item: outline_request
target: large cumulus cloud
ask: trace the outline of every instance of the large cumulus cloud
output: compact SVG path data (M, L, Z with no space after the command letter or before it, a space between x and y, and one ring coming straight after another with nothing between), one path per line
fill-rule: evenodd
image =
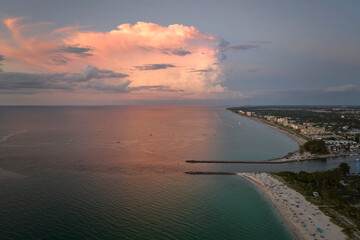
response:
M63 89L85 87L107 91L111 91L112 86L117 92L128 92L132 89L142 89L152 91L158 90L159 94L164 91L173 91L177 93L185 93L189 96L226 92L227 90L223 86L224 77L221 62L224 56L222 52L226 49L227 43L219 37L201 32L194 27L176 24L165 27L153 23L139 22L133 25L129 24L122 24L112 31L104 32L86 31L80 28L68 27L48 31L38 30L49 23L25 24L25 19L20 18L4 19L8 35L0 40L0 52L8 59L12 60L3 65L3 69L9 69L28 73L23 73L32 84L40 89L49 87ZM16 86L25 86L25 80L13 80L11 85L9 79L14 79L17 74L13 73L5 73L0 77L3 84L15 90ZM85 66L92 66L96 71L87 68L86 73L91 74L91 78L81 78ZM120 85L109 84L107 80L116 78L123 80ZM57 79L65 74L70 81L56 80L52 82L43 79ZM117 75L120 71L122 75ZM36 76L39 80L35 81Z

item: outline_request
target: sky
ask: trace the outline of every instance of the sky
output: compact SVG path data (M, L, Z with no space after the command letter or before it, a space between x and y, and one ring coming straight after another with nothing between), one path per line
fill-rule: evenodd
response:
M330 0L304 1L227 0L221 1L174 1L144 0L140 1L80 0L75 1L29 0L1 0L0 21L0 105L123 105L134 104L229 105L360 105L360 0L334 1Z

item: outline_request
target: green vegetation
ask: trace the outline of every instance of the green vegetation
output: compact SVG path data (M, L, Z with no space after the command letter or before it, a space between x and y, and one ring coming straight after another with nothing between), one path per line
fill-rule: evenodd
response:
M356 175L349 175L350 168L347 163L342 163L336 168L331 170L308 173L303 171L296 173L287 171L273 174L282 178L290 187L304 195L307 199L309 201L317 205L326 213L334 219L336 223L345 228L345 232L350 236L359 235L360 219L360 210L358 209L360 205L360 176ZM313 194L314 192L318 192L319 196L314 198Z
M344 176L345 175L346 175L350 173L350 167L346 162L345 164L344 162L340 164L338 168L340 169Z
M303 145L304 149L305 150L311 152L313 154L324 154L328 153L327 146L326 148L326 143L322 140L310 140Z

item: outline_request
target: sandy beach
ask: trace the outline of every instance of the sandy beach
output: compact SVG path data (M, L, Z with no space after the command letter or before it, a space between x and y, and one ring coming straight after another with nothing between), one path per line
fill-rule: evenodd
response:
M298 239L309 239L313 240L318 239L322 239L337 240L346 239L346 235L342 232L340 227L331 222L329 217L320 211L317 206L314 205L309 202L300 194L286 186L285 184L266 173L239 173L239 175L245 178L256 185L265 195L271 202L281 215L290 229Z

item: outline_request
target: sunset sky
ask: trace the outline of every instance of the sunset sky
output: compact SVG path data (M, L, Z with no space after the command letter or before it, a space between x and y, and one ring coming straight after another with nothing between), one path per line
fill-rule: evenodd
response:
M144 1L100 1L2 0L0 10L0 105L89 105L118 104L209 104L219 105L266 104L360 104L360 1L264 1Z

